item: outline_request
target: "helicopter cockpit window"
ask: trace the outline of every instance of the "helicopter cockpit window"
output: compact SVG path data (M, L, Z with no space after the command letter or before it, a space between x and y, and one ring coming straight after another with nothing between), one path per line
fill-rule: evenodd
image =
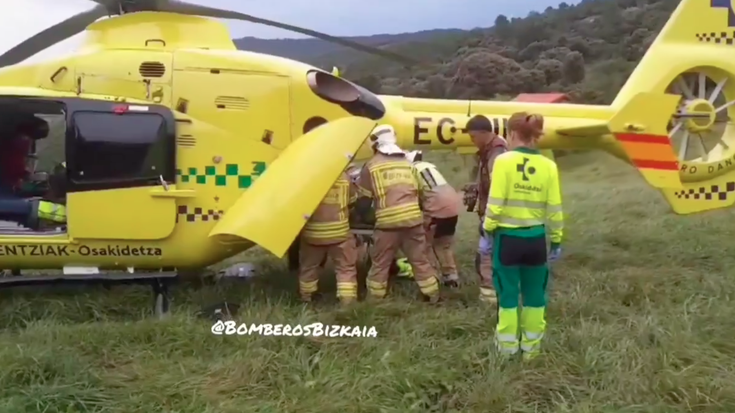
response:
M70 170L74 171L71 179L76 182L89 182L122 181L158 178L163 173L173 167L168 156L168 144L165 119L158 114L146 113L128 113L123 115L106 112L76 112L73 116L73 125L75 135L73 165Z

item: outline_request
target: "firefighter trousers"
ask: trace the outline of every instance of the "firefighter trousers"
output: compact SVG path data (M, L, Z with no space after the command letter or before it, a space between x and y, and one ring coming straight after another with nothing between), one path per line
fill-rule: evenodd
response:
M299 270L298 274L300 294L303 300L309 301L318 288L319 275L323 261L328 257L332 260L336 276L337 292L337 298L343 302L351 302L356 300L358 291L356 262L357 256L356 237L350 236L345 240L336 244L322 245L311 244L302 239L299 254Z
M444 282L456 282L459 280L455 258L453 253L454 239L458 218L457 216L446 218L434 218L425 216L424 221L424 228L426 233L427 247L427 256L430 261L436 261L436 267L440 270Z
M546 329L545 313L546 303L546 292L549 276L547 260L546 238L543 226L518 229L499 229L495 231L493 258L494 281L499 301L498 321L495 339L499 352L510 355L518 352L519 346L526 360L539 355L541 341ZM519 324L519 306L523 306L520 312L520 327ZM519 304L519 294L522 299Z
M387 293L390 268L398 250L402 251L413 268L414 278L424 296L433 297L439 295L439 288L436 273L426 254L426 239L423 224L412 227L386 230L376 229L373 236L373 245L371 249L371 266L367 278L367 286L370 296L374 298L384 298Z
M493 263L492 252L487 252L485 248L479 248L479 246L475 256L475 267L480 279L480 301L492 304L497 303L497 297L493 280ZM484 221L484 215L480 217L480 225L483 225ZM484 237L480 236L480 243L484 242Z

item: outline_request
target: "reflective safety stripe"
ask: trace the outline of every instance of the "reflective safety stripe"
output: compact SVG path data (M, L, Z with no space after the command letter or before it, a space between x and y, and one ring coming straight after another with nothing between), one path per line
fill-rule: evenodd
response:
M513 355L519 351L518 338L511 335L501 334L496 334L495 338L496 346L499 352L508 355Z
M551 229L559 229L563 228L563 223L561 222L556 221L552 221L548 223L548 227Z
M350 229L348 220L333 222L309 222L305 225L303 234L305 238L320 239L331 239L340 240L349 235Z
M508 225L518 227L529 227L533 226L544 225L545 223L544 221L536 219L521 219L513 218L505 216L499 217L489 213L488 218L489 218L495 221L500 225Z
M337 282L337 292L336 294L338 298L352 298L357 297L358 288L357 283L347 282Z
M544 336L544 332L538 333L524 331L523 333L524 337L528 340L541 340Z
M382 227L407 223L416 220L424 220L418 204L410 203L381 209L375 211L376 225L378 227Z
M518 337L514 335L510 334L496 334L497 339L502 342L514 343L518 342Z
M411 185L416 188L416 182L412 172L411 165L406 160L402 161L397 161L380 163L369 167L369 171L372 179L375 195L377 202L376 211L386 208L386 180L382 177L382 172L392 172L396 175L396 180L390 181L394 184L398 183Z
M423 294L427 296L431 296L437 294L439 290L439 286L437 281L435 277L431 277L426 284L422 285L422 283L417 280L417 284L419 285L420 290Z
M45 220L62 223L66 221L66 209L64 205L62 205L46 201L41 201L38 205L38 217Z
M367 286L372 288L383 289L387 288L388 283L386 282L381 282L375 281L368 279L366 282Z
M448 184L446 180L443 176L433 164L426 162L418 162L412 166L416 173L416 177L421 190L431 190L440 186L446 185Z
M372 197L372 192L368 189L365 188L361 186L358 186L357 190L359 195L361 196L368 197Z
M300 281L299 284L299 288L301 293L305 293L307 294L316 292L318 288L318 280L316 281Z
M387 288L388 282L378 282L370 280L366 280L367 287L369 292L371 296L379 298L383 298L387 293Z
M556 164L536 153L525 152L520 150L506 153L496 158L492 176L486 216L483 226L487 231L493 231L499 227L513 228L539 226L548 223L547 229L553 241L560 242L563 234L563 213L562 202L559 185L558 170ZM526 173L534 170L533 178L529 178Z
M422 290L422 292L424 288L430 288L437 287L438 289L438 285L436 277L432 277L422 280L416 279L416 281L419 286Z
M522 343L520 346L521 350L525 352L536 352L540 350L540 343L535 343L531 344L527 343Z
M491 197L488 201L488 205L513 207L529 209L545 210L548 213L555 213L562 212L562 205L552 205L545 202L532 201L528 200L506 199L493 198Z

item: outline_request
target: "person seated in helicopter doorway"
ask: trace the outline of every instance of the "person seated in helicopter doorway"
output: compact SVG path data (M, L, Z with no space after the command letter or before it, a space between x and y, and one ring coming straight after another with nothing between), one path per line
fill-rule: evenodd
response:
M57 224L62 224L66 222L66 210L64 206L56 203L43 200L28 200L21 197L18 192L24 183L29 179L28 160L32 146L32 138L39 138L38 133L48 133L48 124L43 120L34 116L31 119L21 122L16 128L13 134L0 143L0 220L11 221L32 229L38 229L43 221L47 221Z
M358 289L357 276L357 249L356 238L351 234L349 221L350 209L357 199L357 188L351 181L346 171L343 171L305 225L300 236L298 277L299 281L299 293L302 300L309 303L318 289L319 273L327 257L331 259L335 268L337 287L337 297L342 305L349 304L357 300ZM312 129L317 127L321 124L314 124Z

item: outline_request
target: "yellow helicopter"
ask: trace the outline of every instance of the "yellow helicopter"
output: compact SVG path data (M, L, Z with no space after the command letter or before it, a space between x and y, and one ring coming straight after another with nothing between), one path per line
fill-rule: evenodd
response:
M64 269L64 275L49 277L6 277L0 285L43 283L56 280L98 280L127 281L154 280L159 304L163 303L164 281L180 271L205 267L257 245L282 257L320 201L348 163L371 155L369 135L378 122L393 124L405 149L449 149L471 152L471 141L462 128L470 116L480 113L491 118L502 136L508 115L521 110L542 113L547 119L542 149L602 149L635 165L649 184L660 189L677 213L690 213L728 206L735 200L733 130L728 122L735 96L734 65L724 52L732 42L728 7L720 8L701 0L683 0L611 106L424 99L377 95L333 73L288 59L236 50L225 25L206 17L246 20L290 30L396 60L402 56L313 31L234 12L169 0L100 1L93 9L43 31L0 56L0 126L30 115L47 120L63 132L56 135L64 152L67 223L42 230L0 227L0 269ZM22 64L23 59L86 29L86 43L73 54L42 63ZM702 142L701 154L690 155L690 149ZM129 274L104 275L109 270L128 270ZM0 136L14 134L7 126ZM312 130L323 118L329 122ZM37 145L54 136L37 139ZM715 134L716 144L706 143Z

